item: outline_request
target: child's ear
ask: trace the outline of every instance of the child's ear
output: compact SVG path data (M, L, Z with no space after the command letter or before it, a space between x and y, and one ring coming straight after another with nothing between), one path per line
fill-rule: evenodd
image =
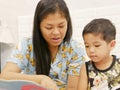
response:
M114 40L113 39L110 43L111 48L114 48L116 44L116 41Z

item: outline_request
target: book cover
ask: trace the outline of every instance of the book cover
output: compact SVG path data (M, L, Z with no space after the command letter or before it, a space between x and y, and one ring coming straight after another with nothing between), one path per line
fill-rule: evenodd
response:
M48 89L45 87L34 82L25 80L0 80L0 90L51 90L49 89Z

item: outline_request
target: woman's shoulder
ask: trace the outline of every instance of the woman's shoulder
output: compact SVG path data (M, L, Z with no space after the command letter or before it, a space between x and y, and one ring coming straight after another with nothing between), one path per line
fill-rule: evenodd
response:
M32 44L32 38L30 37L25 37L20 40L20 42L24 44Z
M83 43L80 43L72 39L71 39L69 43L64 42L66 43L64 43L60 46L61 50L62 51L68 51L68 54L72 55L70 56L75 55L76 57L76 54L78 58L79 57L84 56L85 58L85 49L82 44ZM66 53L67 52L65 52L65 53Z
M71 39L69 43L65 43L65 44L67 47L76 48L84 48L84 47L83 43L76 41L78 40Z
M25 50L29 47L27 46L32 46L32 38L25 37L23 38L20 40L19 39L19 43L15 45L15 49L16 47L24 50Z

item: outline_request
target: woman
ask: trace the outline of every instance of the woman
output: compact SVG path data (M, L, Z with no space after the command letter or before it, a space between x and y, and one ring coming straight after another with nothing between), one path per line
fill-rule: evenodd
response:
M79 71L80 67L83 62L85 53L84 52L84 51L78 43L72 40L71 41L72 31L72 25L70 16L69 11L67 7L65 2L62 0L41 0L38 4L36 8L34 19L33 32L33 36L32 38L24 39L18 47L14 50L10 59L5 66L1 74L1 77L5 79L17 79L28 80L36 82L42 85L52 89L57 90L57 88L62 89L66 89L66 85L69 90L70 90L70 88L73 90L73 88L76 88L78 78L73 77L75 76L79 76ZM74 78L75 82L76 83L68 83L72 80L73 82L73 78ZM24 74L21 74L22 70Z

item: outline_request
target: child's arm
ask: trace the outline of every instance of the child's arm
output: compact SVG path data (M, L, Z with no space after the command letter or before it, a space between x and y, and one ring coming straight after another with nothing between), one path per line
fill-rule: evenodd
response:
M86 67L85 64L83 64L80 71L80 76L78 84L78 90L87 90L88 84L88 80L86 71Z

